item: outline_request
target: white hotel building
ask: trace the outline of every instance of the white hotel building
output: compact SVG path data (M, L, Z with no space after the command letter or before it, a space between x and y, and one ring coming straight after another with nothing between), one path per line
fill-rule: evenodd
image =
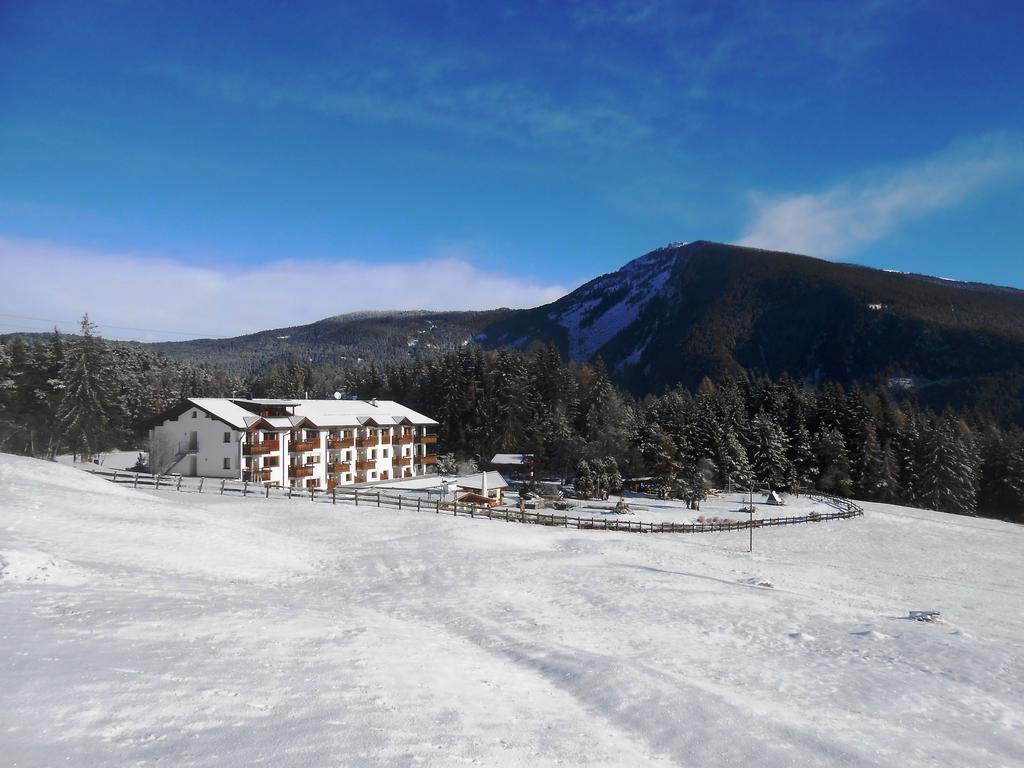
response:
M330 489L340 485L391 480L434 473L437 422L393 401L188 398L171 411L150 422L151 459L162 466L152 466L152 472L216 478L225 478L286 487Z

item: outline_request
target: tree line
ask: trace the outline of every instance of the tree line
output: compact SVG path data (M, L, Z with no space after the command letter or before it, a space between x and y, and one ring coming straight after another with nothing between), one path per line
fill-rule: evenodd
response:
M679 386L660 395L637 399L613 385L603 364L564 363L555 345L536 344L528 351L487 351L469 346L427 359L340 369L307 366L295 361L273 367L251 381L254 395L288 397L307 391L320 398L338 390L363 398L394 399L438 420L441 443L458 456L485 462L496 452L534 453L538 472L606 491L598 477L645 477L664 494L697 499L706 488L746 488L752 483L781 490L816 489L837 495L952 512L1024 519L1024 430L1002 426L985 414L948 410L938 413L920 406L912 393L893 394L886 386L824 384L812 387L783 375L780 379L724 377L715 382L705 378L694 392Z
M745 488L752 484L779 489L817 489L838 495L961 513L1024 519L1024 431L976 413L947 410L939 414L919 405L912 393L896 396L884 386L824 384L812 387L784 376L778 379L728 377L704 381L693 391L682 387L637 399L613 385L603 364L565 363L554 345L536 344L527 351L485 351L472 345L404 362L340 367L290 361L246 377L212 366L173 360L140 347L112 344L99 337L86 317L80 335L68 339L57 334L28 343L18 339L0 345L0 450L49 457L65 452L86 454L141 445L136 425L188 396L329 397L337 390L350 396L396 400L437 420L442 450L483 463L497 452L533 453L538 474L575 482L589 493L616 492L625 478L643 477L663 494L698 499L706 488Z

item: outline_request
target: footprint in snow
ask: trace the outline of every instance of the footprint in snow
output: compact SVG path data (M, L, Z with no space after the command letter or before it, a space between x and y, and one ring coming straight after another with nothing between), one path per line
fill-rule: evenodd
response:
M789 639L799 642L808 642L815 641L817 638L814 636L807 633L801 632L797 632L789 633L788 635Z
M891 639L891 636L873 629L869 629L867 630L859 631L851 633L852 635L872 640L882 640Z

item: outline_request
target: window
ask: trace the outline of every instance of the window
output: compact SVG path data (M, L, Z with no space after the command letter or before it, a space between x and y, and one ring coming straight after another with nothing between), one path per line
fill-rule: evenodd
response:
M231 461L230 457L225 457L223 460L223 469L228 470L232 469L231 468Z
M191 416L193 419L197 418L197 411L192 411Z
M387 450L386 448L382 450L382 458L388 458L388 448Z
M229 432L224 432L223 437L223 442L226 443L230 443L231 441L231 433Z

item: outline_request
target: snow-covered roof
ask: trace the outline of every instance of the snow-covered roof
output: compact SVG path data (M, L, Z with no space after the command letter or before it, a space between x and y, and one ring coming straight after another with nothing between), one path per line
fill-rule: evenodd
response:
M457 487L472 490L482 490L483 486L482 479L482 473L477 473L465 477L461 477L456 480ZM487 483L487 489L492 490L498 488L508 488L509 486L503 476L498 471L486 471Z
M371 401L359 400L300 400L296 401L295 414L306 417L319 426L357 426L371 422L381 426L392 426L404 422L420 426L438 425L435 420L393 401L377 400L375 406Z
M533 459L533 454L509 454L501 453L494 455L491 461L492 464L507 465L526 465L532 463Z
M262 418L238 403L272 406L285 406L294 408L294 416L263 417L262 420L279 429L287 429L307 419L318 427L347 426L354 427L369 424L377 426L394 426L400 424L427 426L437 425L437 421L393 401L379 400L375 403L361 400L294 400L203 398L188 398L189 402L228 424L239 429L244 429Z
M228 399L224 398L188 398L188 402L209 413L216 418L238 429L244 429L259 417Z

